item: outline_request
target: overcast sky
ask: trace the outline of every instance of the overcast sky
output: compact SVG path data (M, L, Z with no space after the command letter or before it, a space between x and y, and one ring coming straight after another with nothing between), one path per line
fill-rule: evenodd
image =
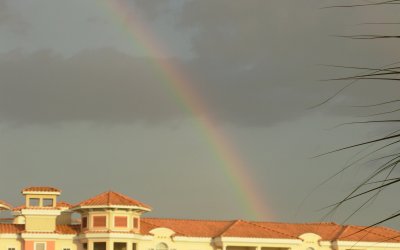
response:
M340 123L356 120L371 111L350 106L368 104L398 97L399 86L385 82L365 82L352 86L329 102L317 108L309 109L330 97L348 82L326 82L320 80L354 74L358 72L321 66L327 64L368 67L378 67L399 61L397 40L371 41L344 39L336 36L372 33L392 34L397 25L361 25L367 22L397 22L398 9L392 6L339 9L325 9L321 7L349 1L286 0L113 0L117 5L111 5L104 0L0 0L0 198L14 205L21 205L20 189L32 185L52 185L64 190L61 199L74 203L110 189L121 192L148 204L155 208L148 216L208 219L256 219L299 222L321 220L325 212L318 210L342 198L375 168L370 165L359 165L313 191L321 182L352 161L357 149L314 159L315 155L378 136L387 131L376 126L347 126L331 129ZM202 116L207 117L212 114L215 128L226 136L242 161L266 212L262 218L255 218L247 209L237 190L243 188L244 184L230 178L205 132L198 126ZM159 76L158 64L161 57L187 77L185 84L196 90L196 96L209 108L202 113L190 112L193 107L180 103L167 80ZM348 223L369 224L396 211L400 202L395 188L384 193L370 206L356 215ZM162 55L142 48L140 41L150 35L163 48ZM329 219L341 223L354 208L346 206ZM135 27L142 27L149 35L135 31ZM122 24L130 15L134 15L133 21ZM393 221L387 225L398 227L397 222ZM119 3L124 9L115 8Z

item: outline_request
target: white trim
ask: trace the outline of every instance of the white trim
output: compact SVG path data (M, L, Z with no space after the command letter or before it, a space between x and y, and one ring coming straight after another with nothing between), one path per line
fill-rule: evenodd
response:
M11 210L11 207L4 204L0 204L0 210Z
M20 239L20 236L16 233L14 234L0 234L0 239Z
M27 195L58 195L58 197L61 193L62 192L48 191L23 191L22 194Z
M394 248L398 248L400 247L400 243L382 242L368 242L358 241L360 242L354 241L335 241L336 245L340 247L350 246L355 247L375 247Z
M330 247L333 245L333 242L329 241L319 241L319 245L321 246L325 246Z
M178 236L174 236L173 239L176 242L196 242L209 243L213 242L213 238L209 237L192 237Z
M303 241L299 239L284 239L264 238L256 238L228 237L220 237L214 240L217 242L226 243L266 243L285 244L302 244Z
M61 239L72 240L77 236L74 234L69 235L64 234L60 234L40 233L22 233L21 236L22 238L27 239L44 239L42 238L51 239Z
M90 238L92 239L97 238L110 238L108 239L116 238L127 239L146 240L153 240L154 236L146 235L135 234L129 233L84 233L79 235L79 239L83 239Z
M96 205L90 206L91 205L87 206L78 206L71 209L72 210L86 209L103 208L117 208L115 209L121 208L133 210L138 210L151 211L151 209L143 207L137 206L119 205Z
M61 210L60 210L56 208L52 209L22 209L21 212L22 215L52 215L57 216L61 214Z

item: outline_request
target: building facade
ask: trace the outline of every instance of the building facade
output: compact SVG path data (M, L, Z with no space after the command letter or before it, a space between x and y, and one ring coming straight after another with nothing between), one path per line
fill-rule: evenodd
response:
M25 205L14 207L0 200L0 210L12 210L13 218L0 221L0 250L351 250L400 250L400 232L384 227L375 227L369 228L351 225L340 225L333 223L310 223L300 224L236 220L230 221L194 220L153 218L143 218L143 214L152 211L148 205L116 192L111 191L103 193L74 205L58 201L61 190L51 187L29 187L22 190L25 200ZM74 219L73 214L78 215L79 219Z

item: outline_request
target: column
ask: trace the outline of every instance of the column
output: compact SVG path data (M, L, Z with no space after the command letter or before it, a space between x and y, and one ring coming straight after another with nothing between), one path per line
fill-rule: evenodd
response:
M106 243L106 250L113 250L114 246L112 245L114 244L112 240L107 240Z
M132 241L128 241L127 244L127 250L132 250L132 246L133 242ZM129 222L128 223L129 225Z
M87 243L87 250L94 250L94 245L92 240L88 240Z

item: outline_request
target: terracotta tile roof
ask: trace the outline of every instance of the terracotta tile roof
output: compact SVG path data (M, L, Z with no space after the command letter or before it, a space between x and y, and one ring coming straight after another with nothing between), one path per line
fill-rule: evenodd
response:
M172 219L150 218L141 218L141 234L151 234L148 232L155 228L160 227L165 227L170 229L176 232L176 235L182 236L201 237L215 237L223 233L232 223L232 221L218 221L196 220Z
M21 193L25 192L60 192L62 191L54 187L44 186L31 186L33 187L29 187L22 189Z
M8 210L12 209L12 206L4 201L0 200L0 210Z
M376 227L359 232L367 227L359 226L345 226L332 223L287 223L265 222L258 222L237 220L231 221L218 221L196 220L148 218L141 218L141 234L149 235L152 229L159 227L165 227L175 231L177 236L200 237L239 237L252 238L299 239L299 236L305 233L314 233L321 236L322 240L331 241L339 240L344 241L386 242L393 242L400 243L400 232L395 230L383 227Z
M239 220L237 220L226 230L219 236L226 237L235 237L258 238L272 238L277 239L281 238L290 239L294 239L298 238L294 235L292 235L288 232L276 230L270 227L266 227L250 222Z
M56 203L56 207L61 208L71 208L73 205L69 203L64 201L61 201Z
M267 228L271 228L297 237L305 233L314 233L321 236L322 240L331 240L336 238L338 234L343 230L342 226L335 223L288 223L266 222L253 222L253 223Z
M365 227L349 225L344 228L338 237L338 240L345 241L365 241L370 242L368 241L379 242L385 242L400 243L400 232L394 230L389 228L383 227L374 227L366 229Z
M0 233L3 234L16 234L21 233L24 229L24 225L8 224L0 224Z
M113 205L130 206L135 206L142 207L147 209L151 209L151 207L145 204L131 198L125 195L113 191L109 191L100 194L96 196L81 202L74 206L74 207L85 206L109 206Z
M78 234L80 231L80 225L57 225L56 228L56 232L60 234Z

